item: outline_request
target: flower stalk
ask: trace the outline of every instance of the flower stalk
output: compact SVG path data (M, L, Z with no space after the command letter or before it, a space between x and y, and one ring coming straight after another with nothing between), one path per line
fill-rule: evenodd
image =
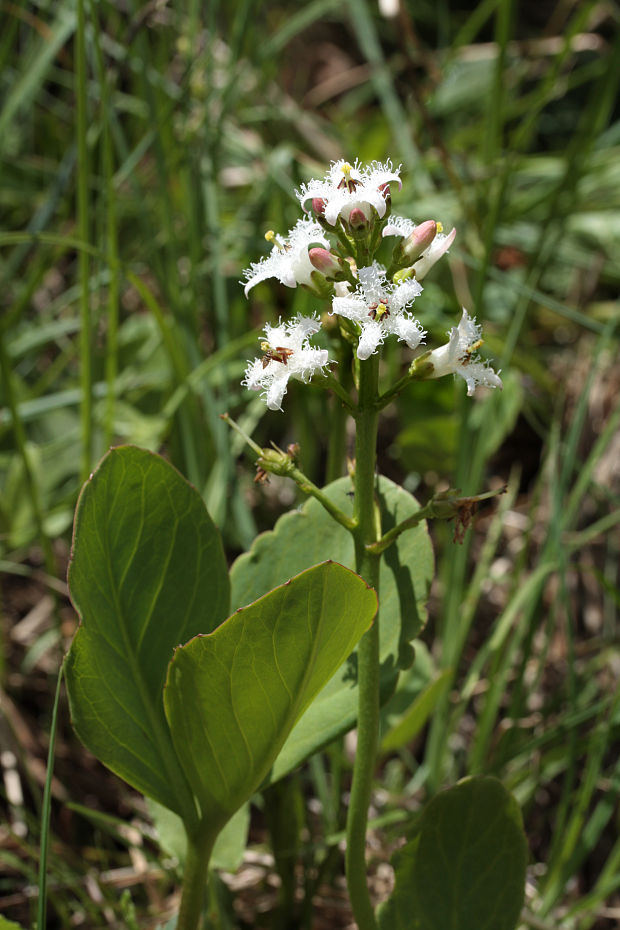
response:
M258 476L263 475L273 474L289 478L295 482L302 492L317 499L332 518L350 532L354 531L358 525L356 519L349 517L320 490L301 470L297 465L295 459L296 450L284 451L275 446L263 449L250 438L243 430L226 412L219 417L240 434L257 455L256 464L258 471Z
M376 758L379 727L379 615L358 645L358 714L357 745L346 831L347 841L345 860L346 875L351 905L359 930L376 930L376 923L366 877L366 837L368 816ZM359 365L359 400L356 418L356 448L354 513L357 526L354 532L357 573L379 593L380 554L373 553L368 547L380 537L380 526L375 496L378 413L376 406L378 387L378 358L376 354Z
M492 498L506 492L507 488L504 486L499 489L486 492L478 495L463 497L447 494L442 494L434 497L414 514L391 529L375 542L368 544L367 549L371 554L380 555L388 549L402 533L417 526L426 519L440 519L449 520L456 518L457 522L464 522L479 502Z

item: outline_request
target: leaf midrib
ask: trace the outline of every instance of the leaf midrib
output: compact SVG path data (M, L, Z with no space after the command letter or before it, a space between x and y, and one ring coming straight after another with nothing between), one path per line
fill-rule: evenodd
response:
M119 599L119 593L114 577L107 532L103 541L98 526L95 522L97 538L105 556L105 563L112 594L112 598L119 620L119 628L126 652L126 658L138 691L139 697L151 728L153 744L161 757L172 792L176 788L179 793L179 806L182 812L182 818L187 823L195 822L196 818L195 806L191 792L188 787L175 751L163 711L159 714L149 692L128 633L128 626ZM141 509L138 538L141 536L144 526L144 481L142 485ZM134 559L135 549L129 562ZM125 578L128 571L129 565L124 574Z

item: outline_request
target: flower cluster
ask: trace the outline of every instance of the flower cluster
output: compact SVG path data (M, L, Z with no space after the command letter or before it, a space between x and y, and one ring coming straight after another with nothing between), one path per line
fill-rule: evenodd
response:
M381 220L385 216L389 194L389 184L395 182L401 188L400 175L400 168L394 170L390 161L383 164L374 162L363 168L357 160L353 166L342 160L333 163L324 180L313 180L303 185L297 195L303 209L307 209L309 200L316 214L324 217L326 222L333 227L340 219L349 222L353 210L360 210L367 220L371 220L373 209Z
M354 342L356 354L361 363L376 353L387 337L393 335L414 351L423 341L427 332L410 311L414 301L423 291L420 282L452 245L457 230L444 234L441 224L429 219L417 225L408 218L391 216L390 184L401 187L400 170L390 163L350 164L341 160L333 163L324 178L303 184L296 194L306 214L285 237L269 232L265 238L273 243L272 252L244 272L245 295L258 283L272 277L287 287L301 286L331 301L330 315L338 318L341 337ZM248 363L243 384L253 390L260 390L269 408L279 411L291 377L306 382L331 364L327 350L313 346L309 340L322 328L319 318L298 316L289 322L267 327L261 345L263 356ZM497 373L475 353L482 343L481 329L464 309L460 323L449 331L449 342L423 356L425 377L436 378L453 373L465 379L469 396L479 384L491 388L503 386ZM387 268L374 260L382 242L390 237L399 238Z

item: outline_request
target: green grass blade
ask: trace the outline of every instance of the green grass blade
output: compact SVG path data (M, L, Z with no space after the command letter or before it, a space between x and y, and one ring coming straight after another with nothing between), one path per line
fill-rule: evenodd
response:
M43 803L41 821L41 835L39 859L39 869L37 923L37 930L46 930L47 876L48 853L50 833L51 791L58 709L63 672L63 668L61 664L58 673L49 738L49 744L46 775L43 798Z
M119 297L118 241L116 195L114 183L114 159L110 126L110 92L108 84L108 73L105 67L102 52L102 39L98 16L94 0L89 0L91 17L94 30L96 60L101 97L102 145L103 173L106 225L106 252L110 260L110 278L108 288L107 315L107 332L105 366L105 373L107 389L107 400L105 413L104 442L106 447L111 446L114 436L114 425L116 390L116 382L119 364L118 353Z
M65 2L58 8L54 24L42 37L40 42L33 48L26 66L22 66L21 76L15 83L7 97L0 112L0 147L7 137L7 131L10 124L18 113L27 109L31 104L41 85L45 80L48 69L61 48L66 44L76 27L76 16L74 2Z
M89 225L89 161L86 135L88 125L87 102L87 74L86 65L84 0L78 0L78 16L75 40L76 46L76 71L75 76L77 104L77 121L76 126L78 154L77 181L77 205L79 237L84 242L90 242ZM91 471L93 448L92 414L91 351L91 325L89 288L90 266L88 253L82 249L78 256L79 278L81 286L80 295L80 368L82 446L81 479L86 480Z

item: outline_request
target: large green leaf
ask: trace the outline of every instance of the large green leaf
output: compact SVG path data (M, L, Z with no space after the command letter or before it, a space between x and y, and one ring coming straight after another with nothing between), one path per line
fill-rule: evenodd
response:
M528 851L520 811L516 802L498 780L486 776L466 779L433 799L422 814L415 838L397 854L395 871L396 881L392 897L379 909L379 930L515 930L523 902Z
M328 557L351 568L356 567L351 534L332 519L315 499L309 499L301 510L286 514L278 520L274 529L258 537L249 552L239 557L231 568L231 601L233 608L250 602L284 581L291 575ZM422 523L404 534L388 549L382 562L380 578L380 656L382 664L382 692L386 698L394 688L398 668L404 668L411 664L412 652L410 642L422 630L426 617L425 606L434 565L432 548L426 525ZM282 776L323 745L355 724L357 709L356 666L354 656L326 686L293 730L274 766L271 775L272 780ZM417 511L419 506L415 498L383 476L379 481L379 498L383 531L387 530ZM324 488L326 495L348 514L352 513L352 486L349 478L342 478Z
M293 725L320 690L347 657L376 615L376 594L359 577L337 563L327 562L309 569L235 614L210 635L197 637L174 652L165 689L164 702L176 751L191 785L200 802L202 818L216 830L260 787Z
M71 597L82 620L66 660L66 678L72 719L80 739L107 766L139 790L190 820L195 805L173 749L164 713L162 695L167 668L175 647L200 632L209 633L227 617L229 605L229 586L226 563L218 533L197 491L167 462L151 453L128 445L109 451L84 487L77 507L69 581Z

